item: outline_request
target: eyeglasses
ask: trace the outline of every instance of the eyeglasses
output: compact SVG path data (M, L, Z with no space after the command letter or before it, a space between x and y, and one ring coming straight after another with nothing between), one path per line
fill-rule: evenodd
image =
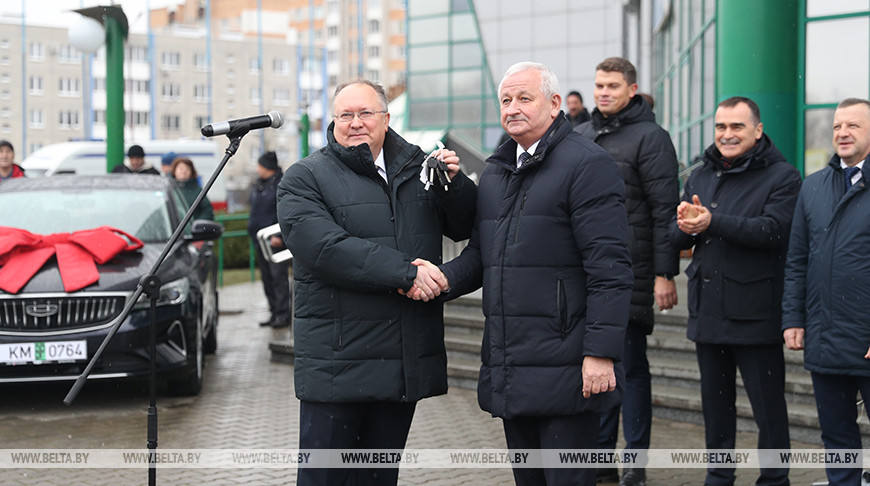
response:
M342 122L347 123L352 122L355 117L357 117L361 120L368 120L373 118L375 114L384 113L388 113L387 109L382 111L371 111L349 112L341 113L337 115L334 115L334 118Z

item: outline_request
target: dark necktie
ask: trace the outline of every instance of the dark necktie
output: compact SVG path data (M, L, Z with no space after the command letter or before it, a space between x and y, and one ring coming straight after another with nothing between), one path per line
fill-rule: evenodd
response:
M524 151L519 155L517 166L518 168L526 164L531 157L529 153Z
M854 167L847 167L843 169L845 180L846 193L852 185L852 180L854 176L860 169L860 168L856 166Z

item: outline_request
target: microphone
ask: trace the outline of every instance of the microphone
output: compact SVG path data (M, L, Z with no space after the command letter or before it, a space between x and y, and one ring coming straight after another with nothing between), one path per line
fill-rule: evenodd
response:
M235 130L240 127L246 126L250 130L265 128L269 127L278 128L282 126L284 120L280 112L273 110L267 114L254 116L240 119L225 121L206 125L201 128L202 135L208 137L225 134Z

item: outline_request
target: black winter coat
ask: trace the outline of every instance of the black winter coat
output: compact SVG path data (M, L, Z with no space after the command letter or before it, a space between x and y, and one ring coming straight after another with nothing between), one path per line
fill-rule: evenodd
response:
M868 322L868 303L870 299L870 199L870 157L865 159L862 171L863 179L845 191L845 180L839 157L834 155L826 168L807 177L800 192L794 217L787 263L783 304L783 328L804 327L804 367L811 371L825 374L870 377L870 360L864 358L870 344L870 326Z
M801 183L799 172L789 164L764 133L757 145L726 168L716 147L712 145L705 151L703 166L693 171L685 185L683 200L691 202L692 196L696 194L713 215L707 231L694 236L682 232L676 225L676 215L671 223L670 234L675 246L681 249L694 248L692 261L686 270L688 281L688 338L696 342L712 344L776 344L782 342L781 321L781 307L784 267L792 218Z
M668 133L655 123L655 116L641 96L634 96L626 107L617 114L606 118L596 109L592 110L592 120L579 126L574 130L593 140L611 155L621 171L626 186L626 208L630 227L629 238L634 274L634 288L632 293L630 323L639 324L650 334L653 329L654 282L656 274L676 275L679 271L679 253L669 244L668 227L679 199L678 163L674 147Z
M203 190L196 178L192 178L185 181L176 181L189 207ZM200 219L215 220L213 208L207 197L203 197L198 207L195 211L193 216L193 220Z
M443 330L443 303L414 301L398 294L396 289L410 289L418 269L410 262L419 257L437 264L441 262L442 234L458 241L470 237L476 201L476 185L462 173L455 176L447 192L433 186L427 192L418 177L425 154L389 129L384 149L389 185L378 175L368 144L344 148L335 141L332 124L328 132L328 145L288 168L278 188L278 214L284 240L293 254L293 275L295 282L295 386L298 399L318 402L415 401L447 391L446 364Z
M252 185L250 196L250 210L248 224L248 232L253 238L259 230L272 225L278 222L277 209L277 196L278 186L283 174L279 168L273 175L266 179L257 178Z
M499 417L572 415L588 411L604 411L619 403L623 388L621 359L632 283L623 183L609 155L594 143L571 131L570 123L560 115L545 133L530 161L516 169L516 142L510 139L488 159L480 181L475 229L469 244L458 257L442 266L451 286L450 296L465 294L483 285L484 335L481 352L482 364L479 377L478 398L481 408ZM614 359L618 390L583 399L581 365L586 355Z

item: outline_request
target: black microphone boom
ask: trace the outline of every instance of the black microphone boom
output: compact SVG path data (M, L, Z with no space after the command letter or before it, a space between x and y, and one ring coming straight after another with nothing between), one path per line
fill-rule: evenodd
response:
M206 125L201 128L201 132L204 136L209 137L226 134L242 126L247 126L248 130L252 130L270 127L275 128L279 128L283 123L283 117L280 112L272 110L267 114L254 116L246 118L214 123Z

